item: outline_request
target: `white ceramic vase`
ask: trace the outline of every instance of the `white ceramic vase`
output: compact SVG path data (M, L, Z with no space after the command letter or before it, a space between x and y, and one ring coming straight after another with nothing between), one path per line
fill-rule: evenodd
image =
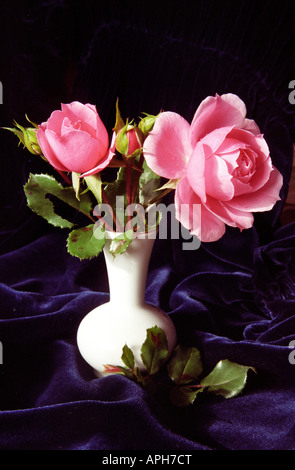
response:
M142 371L143 367L140 355L141 344L146 340L146 329L157 326L165 332L167 338L169 355L176 344L176 333L174 325L168 315L161 310L145 302L145 288L149 262L155 239L153 234L140 234L135 237L125 252L114 257L109 251L109 246L112 238L119 233L109 233L104 250L110 290L110 301L97 307L85 316L79 326L77 334L77 342L80 353L85 360L94 370L99 377L105 371L105 365L124 365L121 359L123 346L127 344L134 354L136 364Z

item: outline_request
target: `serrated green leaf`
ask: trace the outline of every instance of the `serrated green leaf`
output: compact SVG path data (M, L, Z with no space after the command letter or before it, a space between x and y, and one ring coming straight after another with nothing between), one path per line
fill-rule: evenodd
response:
M135 366L134 354L133 353L131 349L126 345L124 345L121 358L123 363L130 369L133 370Z
M112 255L115 256L124 253L127 249L131 242L133 238L133 230L127 230L127 231L113 239L110 244L109 250Z
M95 232L100 231L101 236L99 238L94 231L94 224L90 224L89 226L83 228L79 228L71 231L67 240L67 247L68 251L71 255L79 258L80 259L91 259L99 255L103 248L105 244L105 239L103 227L99 228L96 228Z
M203 371L203 365L202 365L200 352L194 347L189 347L178 345L173 352L169 361L168 368L168 372L171 379L178 385L187 384L192 382L198 380Z
M217 364L210 374L201 381L201 386L208 391L217 395L221 395L225 398L231 398L237 396L243 389L246 383L247 377L249 370L255 370L251 367L245 366L237 364L226 359L218 362Z
M168 354L168 348L166 335L162 329L156 326L147 329L147 334L146 339L141 348L141 357L144 364L147 370L149 375L156 374L154 373L158 372L167 358Z
M170 393L170 398L173 404L180 407L187 406L193 404L197 396L202 390L201 388L197 389L194 389L188 386L183 387L179 387L177 386L173 388L172 389Z
M48 195L52 195L70 206L86 215L90 215L92 208L91 202L89 196L86 194L81 197L79 202L76 197L75 191L73 187L68 187L64 188L54 177L44 174L35 175L31 174L27 183L25 184L24 189L29 208L45 219L51 224L57 227L64 228L69 228L73 227L73 223L55 213L54 205L52 201L46 197Z

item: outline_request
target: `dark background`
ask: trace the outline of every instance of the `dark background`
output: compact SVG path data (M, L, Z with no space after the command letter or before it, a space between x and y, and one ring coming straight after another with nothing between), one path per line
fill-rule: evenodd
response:
M153 401L136 385L121 377L95 379L77 353L75 335L78 324L89 310L108 298L104 259L81 262L65 253L66 234L50 227L27 208L22 188L30 172L48 171L46 164L17 146L17 138L1 130L0 241L0 339L3 344L4 360L0 372L0 449L295 449L294 388L294 367L288 361L288 345L295 335L294 304L294 222L280 227L280 218L287 194L292 165L292 147L295 134L294 106L288 102L289 82L295 79L295 7L293 1L268 2L258 1L138 1L3 1L0 6L0 80L3 85L3 102L0 106L0 126L11 126L13 119L25 125L25 113L35 122L44 122L61 103L76 100L95 104L106 127L111 131L115 118L115 103L118 96L123 117L137 118L142 112L157 114L161 109L175 111L190 121L198 105L206 96L230 92L238 94L246 103L249 117L257 121L269 145L273 162L285 177L280 201L270 213L256 215L254 228L240 234L230 228L220 242L204 245L194 254L182 253L178 241L156 242L147 288L147 299L168 311L176 324L180 340L200 348L206 366L210 367L223 357L258 368L259 372L244 395L230 401L209 398L188 411L176 410Z

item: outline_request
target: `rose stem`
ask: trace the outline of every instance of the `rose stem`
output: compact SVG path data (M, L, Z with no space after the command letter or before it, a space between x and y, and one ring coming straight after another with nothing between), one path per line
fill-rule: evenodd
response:
M68 176L67 176L65 172L58 170L56 170L68 184L72 185L72 183Z
M134 203L137 190L138 186L139 180L141 173L140 171L137 171L135 175L133 189L132 194L131 203ZM138 169L142 169L143 162L144 158L143 157L143 152L140 156L139 163L138 167L140 168Z
M115 225L119 230L119 231L123 232L121 225L117 219L116 216L115 212L112 209L112 214ZM101 190L102 192L102 196L106 204L110 206L111 208L111 204L102 186Z
M123 159L125 163L126 171L126 186L127 206L127 224L131 219L131 215L129 212L129 207L131 203L132 197L132 165L126 156L122 154Z

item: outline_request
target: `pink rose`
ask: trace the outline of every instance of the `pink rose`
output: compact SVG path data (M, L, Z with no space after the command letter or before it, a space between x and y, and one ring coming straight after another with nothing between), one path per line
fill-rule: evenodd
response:
M45 157L53 167L60 171L81 173L83 177L97 173L106 167L114 155L113 148L109 149L109 139L107 131L98 114L95 106L90 104L84 104L76 101L69 104L62 104L61 109L53 112L47 122L41 124L37 132L37 138L41 149Z
M166 178L178 180L175 195L176 218L203 242L215 241L221 238L225 232L225 226L237 227L241 230L249 228L253 225L254 218L252 212L270 211L279 198L279 193L283 183L281 174L272 164L267 144L256 123L252 120L246 118L246 106L238 96L231 94L206 98L197 109L191 124L175 112L163 112L157 119L152 131L146 139L144 145L144 154L148 165L155 173ZM195 206L201 209L194 211Z

